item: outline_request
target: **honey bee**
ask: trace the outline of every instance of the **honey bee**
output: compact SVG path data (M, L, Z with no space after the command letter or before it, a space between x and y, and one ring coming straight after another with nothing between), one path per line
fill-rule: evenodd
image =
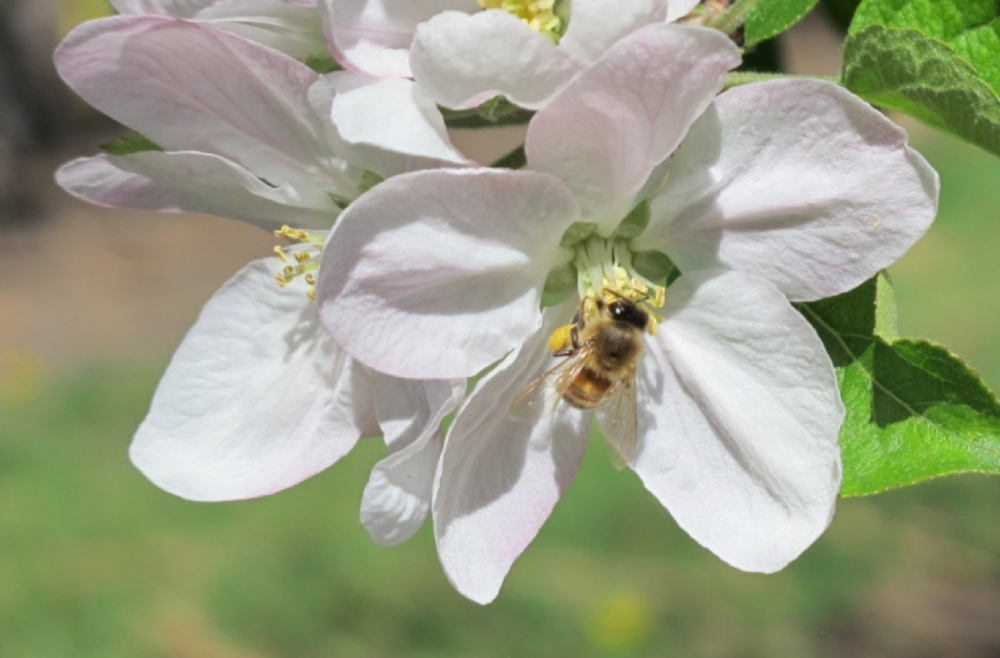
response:
M511 403L511 415L522 420L531 418L551 402L550 412L561 401L581 410L597 410L606 438L614 450L616 467L624 466L631 458L635 450L637 429L637 411L635 379L639 360L644 350L643 335L649 324L649 314L636 302L608 290L604 291L618 298L609 303L599 298L595 301L596 317L588 318L582 304L571 323L554 331L549 343L553 357L566 357L563 361L528 384Z

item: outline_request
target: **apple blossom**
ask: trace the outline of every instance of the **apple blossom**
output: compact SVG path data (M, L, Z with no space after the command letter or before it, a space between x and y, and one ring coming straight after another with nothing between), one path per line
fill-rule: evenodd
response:
M288 487L330 466L353 447L360 437L383 432L390 454L374 470L362 502L362 518L375 540L388 545L404 540L418 528L429 508L432 478L441 446L438 431L442 417L457 405L465 390L462 380L404 381L367 370L337 347L318 323L312 297L323 241L343 208L380 177L438 163L437 155L456 165L465 161L444 147L443 133L428 136L417 127L406 137L413 148L405 156L344 145L329 119L329 107L339 85L351 83L335 74L324 78L285 54L197 22L163 16L133 15L92 21L74 30L58 48L55 64L68 85L94 106L164 149L80 159L65 165L56 175L63 188L88 201L113 206L208 212L252 222L291 242L275 248L276 255L249 263L213 296L173 357L130 449L133 461L154 483L177 495L196 500L219 500L260 496Z
M192 20L240 35L250 40L258 42L300 59L326 51L322 24L315 0L111 0L112 5L120 14L155 14Z
M589 313L598 300L624 297L645 307L652 318L636 377L638 445L628 465L693 538L739 569L766 572L779 570L811 544L830 522L840 484L839 429L844 415L831 362L814 330L789 304L848 291L897 259L927 230L936 212L937 177L924 160L906 145L905 133L863 102L832 84L815 81L781 81L741 86L715 96L739 55L723 36L705 28L658 25L644 28L619 42L532 118L527 133L525 170L437 170L411 173L386 181L346 209L324 254L317 290L321 320L348 354L376 369L403 377L467 377L501 360L460 408L447 439L433 495L435 533L443 567L458 590L478 602L491 601L512 564L546 519L580 464L592 417L564 403L530 421L511 415L510 404L519 391L556 363L548 337L580 308ZM538 310L543 288L570 274L579 293L556 307ZM645 266L656 258L675 264L682 274L668 286Z
M345 68L379 77L413 77L440 105L452 108L471 108L500 93L524 108L539 109L575 76L621 38L646 25L676 20L689 12L698 0L627 0L611 3L594 0L455 0L415 0L404 3L389 3L373 0L324 0L321 4L330 49Z

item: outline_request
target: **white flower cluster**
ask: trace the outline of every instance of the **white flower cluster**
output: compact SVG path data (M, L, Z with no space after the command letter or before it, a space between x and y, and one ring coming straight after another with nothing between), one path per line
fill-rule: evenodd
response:
M363 436L383 435L390 454L376 466L363 496L361 518L377 543L407 540L431 512L441 562L454 587L473 600L488 603L576 474L596 415L618 461L630 467L692 537L738 569L778 571L810 545L830 522L840 484L838 434L844 414L833 366L816 332L791 305L849 291L897 259L927 230L937 212L938 176L906 143L905 133L860 99L829 82L787 79L720 90L741 55L726 36L709 28L673 24L698 3L683 0L116 0L119 16L88 22L69 34L55 56L61 77L86 101L150 141L144 150L75 160L58 171L60 185L86 201L111 206L214 213L272 229L283 242L274 255L247 265L211 299L173 358L131 448L132 460L157 486L193 500L257 497L285 488L333 464ZM508 170L481 164L454 145L448 122L499 96L530 120L520 133L525 166ZM492 368L467 394L465 380ZM335 64L333 73L314 72L316 61ZM456 411L446 437L439 428Z

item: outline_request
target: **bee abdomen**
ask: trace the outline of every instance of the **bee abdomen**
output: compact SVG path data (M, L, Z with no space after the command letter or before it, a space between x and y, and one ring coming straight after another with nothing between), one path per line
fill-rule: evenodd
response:
M587 367L581 370L568 384L562 393L562 397L567 403L575 408L583 410L591 410L600 406L608 398L608 394L614 383L595 369Z

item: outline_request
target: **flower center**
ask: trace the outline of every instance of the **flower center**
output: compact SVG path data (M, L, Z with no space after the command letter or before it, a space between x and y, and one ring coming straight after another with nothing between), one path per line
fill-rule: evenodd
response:
M292 244L274 246L274 251L277 257L285 264L275 276L275 280L279 287L284 288L301 278L307 286L306 293L310 299L315 300L315 290L316 278L315 273L319 268L319 258L322 252L322 247L327 231L315 231L311 233L301 229L294 229L286 225L274 232L275 237L291 239Z
M577 286L581 301L580 311L584 324L599 317L602 308L608 308L611 304L624 299L643 307L650 318L645 329L653 336L663 318L653 310L661 308L665 302L666 288L649 281L636 272L632 266L632 253L626 241L613 238L604 238L595 236L580 243L576 248L575 265L577 272ZM549 346L553 352L564 350L569 342L573 324L557 328L550 337Z
M535 30L557 42L565 31L565 21L555 13L557 0L478 0L480 6L486 9L500 9L515 15Z

